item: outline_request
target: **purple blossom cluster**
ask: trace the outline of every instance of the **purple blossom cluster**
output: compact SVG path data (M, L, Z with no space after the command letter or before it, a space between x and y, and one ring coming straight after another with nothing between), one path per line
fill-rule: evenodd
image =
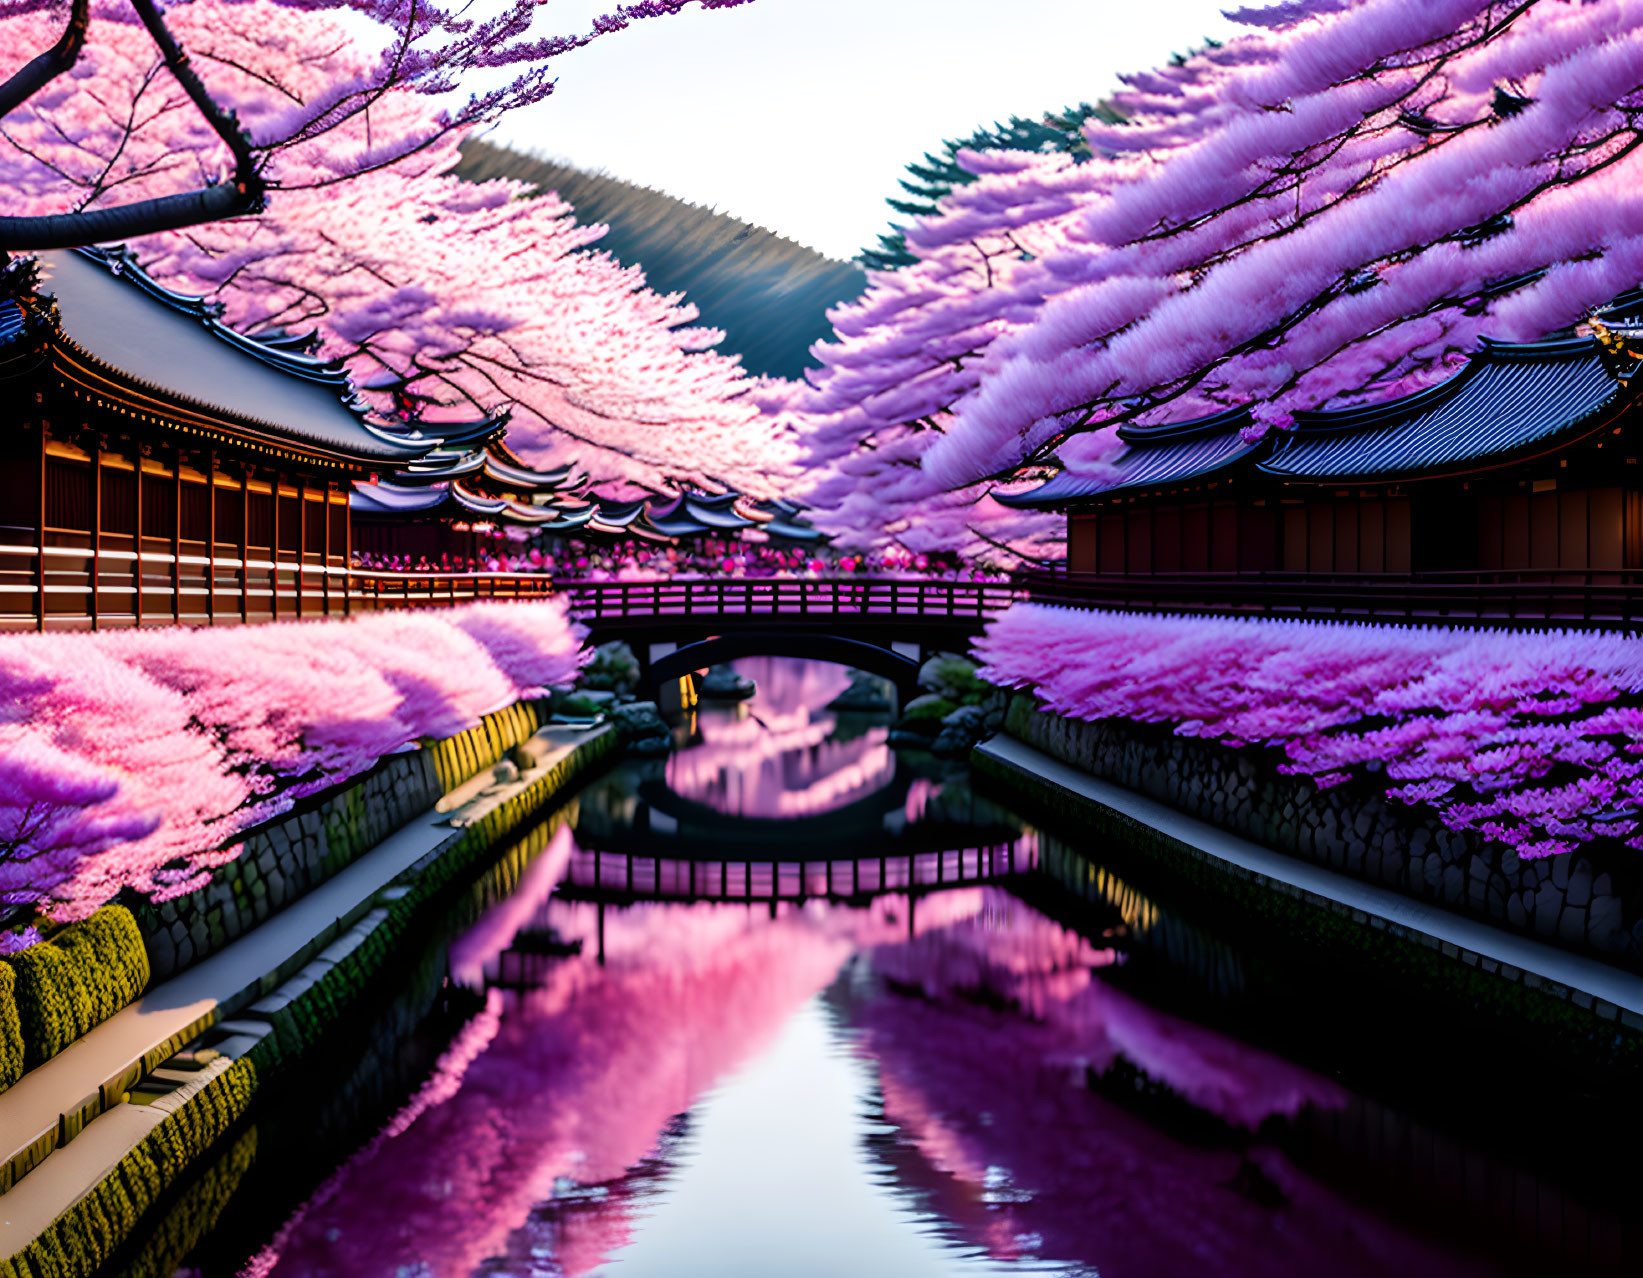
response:
M1448 827L1475 831L1529 859L1562 853L1594 840L1617 839L1643 849L1643 642L1627 635L1556 632L1522 633L1157 616L1017 604L993 620L977 646L984 678L1003 686L1031 691L1054 713L1078 720L1120 719L1173 725L1175 732L1232 746L1260 745L1283 751L1282 771L1307 777L1322 788L1355 779L1381 785L1392 799L1430 805Z
M1115 426L1173 423L1248 405L1258 433L1291 427L1296 412L1384 401L1443 381L1485 337L1525 342L1577 323L1643 280L1643 240L1638 235L1643 16L1633 4L1535 0L1504 6L1480 0L1300 0L1231 15L1253 29L1154 71L1131 76L1111 99L1125 124L1087 123L1090 158L1020 152L962 153L960 163L976 175L906 233L912 265L873 275L863 297L830 313L837 338L814 349L820 364L788 406L799 422L817 524L852 545L916 535L925 551L981 536L1028 553L1048 532L990 498L996 484L1014 484L1054 466L1099 481L1120 444Z
M583 629L570 621L561 601L526 604L486 604L440 612L378 614L349 621L270 625L223 631L179 629L120 633L16 636L0 641L0 902L36 904L58 919L82 918L127 886L161 900L198 888L214 868L238 855L238 835L290 808L295 801L368 769L386 754L472 727L484 715L554 683L571 681L581 663Z

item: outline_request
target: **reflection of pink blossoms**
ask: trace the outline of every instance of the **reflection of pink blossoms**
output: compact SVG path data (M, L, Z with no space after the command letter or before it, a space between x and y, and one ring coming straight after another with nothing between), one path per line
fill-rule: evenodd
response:
M1269 1119L1295 1116L1303 1107L1340 1108L1350 1097L1333 1083L1235 1040L1160 1012L1092 976L1089 964L1100 956L1081 939L1002 893L990 891L983 911L907 943L874 947L868 961L878 980L856 980L835 990L848 1023L860 1033L857 1050L876 1069L885 1119L900 1130L884 1172L950 1237L1002 1261L1077 1265L1109 1276L1212 1273L1230 1278L1311 1278L1318 1274L1447 1278L1478 1272L1465 1261L1334 1195L1257 1143L1246 1156L1281 1185L1284 1201L1277 1208L1239 1191L1241 1149L1182 1140L1087 1087L1087 1077L1122 1060L1190 1106L1252 1133Z
M1322 786L1373 774L1393 798L1434 805L1446 823L1511 845L1523 858L1550 855L1591 840L1632 835L1643 798L1643 643L1629 636L1563 633L1540 634L1148 616L1020 604L999 615L976 646L985 678L1036 693L1051 712L1082 721L1112 718L1173 725L1176 732L1236 746L1256 744L1281 748L1289 758L1282 770L1309 776Z
M834 740L835 714L814 709L831 701L849 686L849 673L844 667L789 658L750 658L736 663L737 671L753 679L758 692L756 701L734 710L705 707L697 718L703 743L667 759L668 788L724 812L750 817L803 817L841 807L888 783L896 770L884 725L871 727L848 741Z

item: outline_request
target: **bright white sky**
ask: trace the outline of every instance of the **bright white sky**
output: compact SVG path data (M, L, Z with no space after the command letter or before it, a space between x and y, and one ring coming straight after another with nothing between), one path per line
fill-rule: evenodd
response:
M1209 37L1231 32L1216 0L755 0L739 9L705 12L694 6L676 17L647 20L557 61L558 89L545 103L502 121L492 139L656 188L754 222L834 256L847 258L875 239L891 214L885 203L906 163L950 138L1014 113L1026 115L1104 96L1120 72L1149 68ZM543 17L555 32L581 31L614 0L551 0Z

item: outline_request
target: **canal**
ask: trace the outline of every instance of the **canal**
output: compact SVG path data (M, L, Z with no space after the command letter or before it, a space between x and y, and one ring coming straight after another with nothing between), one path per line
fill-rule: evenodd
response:
M108 1273L386 1278L616 1274L622 1278L976 1275L1458 1275L1637 1272L1635 1075L1502 1046L1459 1008L1431 1004L1412 979L1291 961L1283 937L1255 935L1198 898L1157 889L1121 850L1088 847L1075 830L1040 827L974 786L964 764L890 746L889 716L827 710L850 678L836 666L765 657L736 664L758 689L750 700L688 711L671 757L622 763L540 821L412 945L383 987L173 1193Z

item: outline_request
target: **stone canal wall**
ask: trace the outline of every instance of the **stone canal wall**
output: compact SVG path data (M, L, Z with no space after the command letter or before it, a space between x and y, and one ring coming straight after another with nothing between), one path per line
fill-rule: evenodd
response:
M1174 734L1169 727L1121 720L1079 721L1043 712L1034 698L1017 694L1008 709L1006 733L1079 770L1144 795L1262 845L1441 906L1635 970L1643 970L1643 879L1636 852L1599 847L1536 861L1521 861L1512 849L1442 825L1430 808L1402 804L1352 782L1321 791L1309 781L1277 772L1281 755L1257 748L1236 749Z
M149 1254L172 1258L188 1248L170 1237L170 1220L155 1215L166 1193L212 1159L232 1159L228 1186L208 1186L206 1213L218 1212L256 1150L246 1151L242 1120L254 1100L278 1093L300 1094L316 1054L327 1051L334 1032L357 1021L387 973L399 973L441 911L455 910L460 925L506 892L544 849L565 813L548 807L622 750L617 732L607 727L594 729L538 760L473 820L436 830L425 851L334 918L317 932L304 931L256 951L275 965L213 1003L192 989L188 1015L204 1010L181 1032L126 1064L112 1063L114 1083L86 1101L87 1111L56 1125L43 1145L12 1159L5 1197L8 1219L0 1223L0 1278L90 1278L98 1272L143 1273ZM493 716L462 744L420 753L444 793L456 786L466 769L501 758L510 731ZM347 795L336 792L310 809L335 812Z
M527 700L485 717L477 727L447 739L426 742L416 750L383 759L372 771L306 800L290 813L246 833L239 857L216 870L210 883L196 892L158 904L134 896L128 903L136 917L148 952L155 983L214 953L352 863L479 771L495 765L547 721L548 702Z

